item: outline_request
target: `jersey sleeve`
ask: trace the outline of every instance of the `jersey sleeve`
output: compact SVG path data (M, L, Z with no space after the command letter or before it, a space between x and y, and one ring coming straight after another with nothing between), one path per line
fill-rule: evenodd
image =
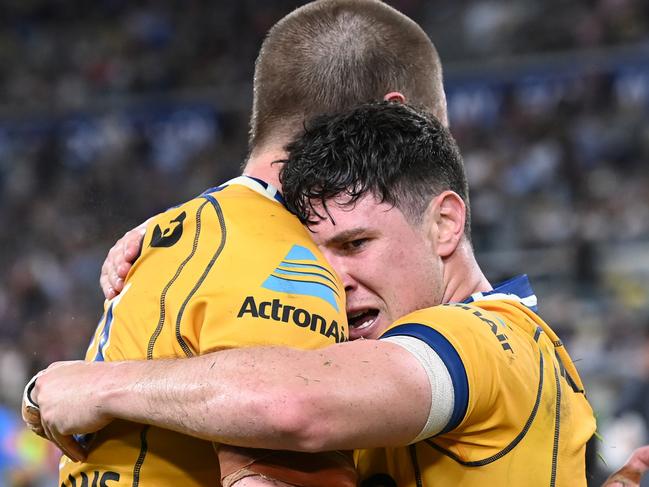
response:
M382 337L410 336L423 341L435 351L444 364L451 379L454 396L452 412L447 424L437 436L441 437L461 435L465 438L492 428L520 430L520 425L515 422L523 420L520 413L512 414L509 409L530 410L537 395L538 375L528 373L539 369L538 356L534 354L533 348L517 342L526 338L510 333L511 327L497 315L465 304L449 304L416 312L401 319L385 332ZM533 402L529 405L523 403L528 399Z

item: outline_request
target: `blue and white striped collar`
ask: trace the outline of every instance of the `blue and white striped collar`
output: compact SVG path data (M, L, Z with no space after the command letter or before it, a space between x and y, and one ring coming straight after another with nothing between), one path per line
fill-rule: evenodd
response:
M219 186L207 189L202 193L204 194L216 192L220 191L231 185L239 185L244 186L272 200L274 200L286 206L285 202L279 190L272 185L260 179L253 177L244 175L232 179Z
M493 290L489 291L475 293L462 302L468 304L475 301L490 300L513 300L519 302L529 308L536 313L538 312L537 303L537 298L532 288L527 275L523 274L510 279L495 286Z

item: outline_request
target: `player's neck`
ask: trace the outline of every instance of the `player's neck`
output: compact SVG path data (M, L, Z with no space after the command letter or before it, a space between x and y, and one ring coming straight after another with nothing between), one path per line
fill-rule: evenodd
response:
M282 165L276 162L286 158L286 152L280 148L276 149L270 149L258 152L253 152L249 158L244 169L243 174L261 179L274 186L281 191L281 187L279 179L279 172Z
M483 292L492 290L493 288L481 270L476 260L470 244L467 242L463 242L451 258L445 263L446 271L445 282L446 282L443 302L445 303L462 301L476 292Z

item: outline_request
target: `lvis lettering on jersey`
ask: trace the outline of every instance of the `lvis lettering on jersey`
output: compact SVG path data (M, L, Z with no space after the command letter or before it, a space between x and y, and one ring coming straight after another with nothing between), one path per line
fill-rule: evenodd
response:
M271 301L264 301L257 303L254 296L247 296L241 306L237 317L241 318L247 315L257 318L292 324L303 328L307 328L328 338L334 338L336 343L343 342L347 340L343 330L335 319L330 323L323 317L319 315L297 307L283 304L278 298Z
M90 478L85 472L79 472L78 476L74 477L71 475L68 476L67 482L62 482L61 487L86 487L110 487L117 486L120 479L119 473L112 471L103 471L105 472L95 471L90 474Z

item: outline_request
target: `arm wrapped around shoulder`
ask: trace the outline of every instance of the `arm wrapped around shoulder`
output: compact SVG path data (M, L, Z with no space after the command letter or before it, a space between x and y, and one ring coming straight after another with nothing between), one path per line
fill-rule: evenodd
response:
M310 453L244 448L220 445L218 455L221 471L221 479L223 487L229 487L241 479L252 476L257 476L282 482L298 487L329 487L333 485L341 487L355 487L357 483L357 475L354 465L352 451L337 451L317 453Z

